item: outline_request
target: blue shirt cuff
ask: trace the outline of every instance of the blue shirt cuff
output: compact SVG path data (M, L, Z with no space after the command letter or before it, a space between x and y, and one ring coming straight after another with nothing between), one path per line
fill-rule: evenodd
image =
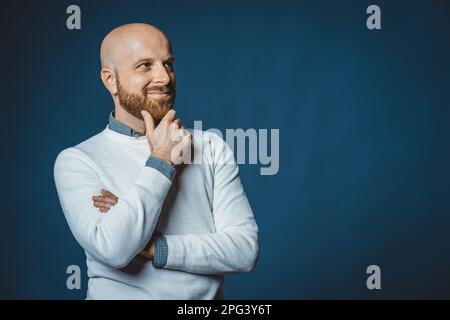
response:
M157 170L167 177L169 180L173 181L174 177L175 177L176 171L173 167L163 160L156 157L150 156L147 160L145 165L149 167L153 168Z
M155 251L155 255L153 261L153 266L157 268L162 268L166 266L167 262L168 252L168 248L167 241L165 237L161 236L161 237L156 238Z

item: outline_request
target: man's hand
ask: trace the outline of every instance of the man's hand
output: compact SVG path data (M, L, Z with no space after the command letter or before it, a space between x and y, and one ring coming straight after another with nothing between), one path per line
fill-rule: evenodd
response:
M191 144L191 134L186 130L180 127L180 123L178 119L175 119L175 111L170 109L155 129L154 121L151 115L148 111L144 110L141 113L143 117L146 128L146 135L148 143L151 149L152 155L165 161L173 166L181 163L184 155Z
M101 196L92 196L93 205L101 211L99 212L106 213L111 208L118 202L119 198L112 193L106 190L102 189L101 192ZM155 254L155 242L152 238L145 248L140 253L145 257L149 259L153 259Z
M118 199L115 195L110 192L106 190L102 189L101 192L101 196L94 196L92 197L93 203L95 207L99 208L100 212L105 213L113 206L117 203Z

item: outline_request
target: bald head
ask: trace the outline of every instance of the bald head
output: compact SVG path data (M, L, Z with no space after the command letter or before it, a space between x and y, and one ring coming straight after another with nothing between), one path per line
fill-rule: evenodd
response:
M161 30L152 25L141 23L133 23L120 26L114 29L103 39L100 50L101 68L107 68L114 69L123 62L123 59L131 58L129 56L138 54L146 48L144 47L151 47L155 49L165 47L171 52L170 42Z
M134 23L118 27L111 31L103 40L100 51L101 63L101 77L105 86L112 96L116 109L116 113L119 117L126 113L137 119L142 119L141 110L147 110L151 114L156 124L171 109L175 99L176 89L176 80L174 70L174 59L171 46L169 41L162 31L152 25L140 23Z

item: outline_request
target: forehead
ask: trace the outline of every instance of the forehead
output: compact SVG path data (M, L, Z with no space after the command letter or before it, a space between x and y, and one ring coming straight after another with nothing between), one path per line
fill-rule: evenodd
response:
M133 37L128 38L126 45L124 43L123 52L123 61L128 64L132 64L140 60L145 59L161 60L163 61L169 58L172 54L171 46L168 40L161 34L156 33L142 32L143 33L134 34Z

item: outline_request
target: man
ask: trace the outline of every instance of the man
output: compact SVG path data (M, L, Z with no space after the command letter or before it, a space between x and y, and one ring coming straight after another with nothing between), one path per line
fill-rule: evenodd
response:
M56 187L61 205L70 229L86 254L89 280L87 299L222 299L223 274L252 271L258 258L258 228L241 183L233 154L224 141L215 134L184 129L172 108L175 97L174 59L169 41L160 30L148 24L128 24L115 29L106 36L101 45L101 79L113 98L115 110L110 114L108 126L99 133L74 147L63 150L56 159L54 170ZM193 156L202 158L201 164L190 164L189 159Z

